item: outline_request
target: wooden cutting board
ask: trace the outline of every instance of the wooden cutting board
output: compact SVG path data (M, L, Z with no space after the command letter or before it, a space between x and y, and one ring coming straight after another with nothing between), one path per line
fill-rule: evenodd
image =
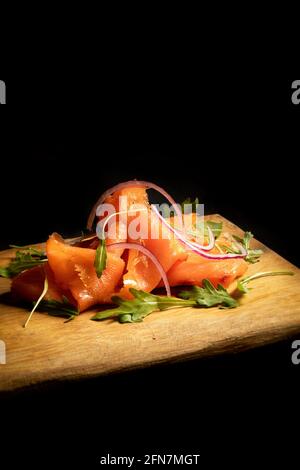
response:
M101 322L89 321L93 311L85 312L73 321L64 324L64 319L36 313L25 330L23 326L28 314L26 309L9 305L3 302L3 294L10 290L10 280L0 278L0 332L0 339L6 343L6 364L0 364L0 390L10 390L47 381L83 378L128 369L148 366L152 364L210 355L255 347L282 339L300 332L300 277L299 270L270 249L255 240L252 247L262 248L264 252L260 262L254 265L249 265L248 274L270 270L293 270L296 276L286 276L263 278L252 283L253 290L241 300L241 304L237 309L225 310L216 308L204 309L177 309L152 314L141 323L133 324L120 324L116 321L108 320ZM239 234L244 233L234 225L219 215L209 216L216 221L222 220L226 230ZM10 250L0 252L0 264L5 264L14 252Z

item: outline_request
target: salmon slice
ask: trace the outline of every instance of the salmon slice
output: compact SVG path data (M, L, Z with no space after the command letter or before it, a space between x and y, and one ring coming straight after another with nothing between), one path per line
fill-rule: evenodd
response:
M117 212L121 210L127 210L134 204L140 204L145 206L149 206L148 196L145 188L133 187L127 187L115 192L110 196L106 198L105 203L112 204ZM120 204L121 200L120 197L127 197L127 205L121 207Z
M105 200L103 204L111 204L114 208L116 213L122 211L129 211L127 215L123 214L118 214L110 219L106 232L106 244L108 245L121 242L131 241L130 236L128 236L128 228L140 212L130 212L130 208L134 205L140 206L146 209L150 208L147 194L145 188L125 188L114 193ZM113 252L120 256L124 253L124 248L115 248ZM105 217L111 214L106 213L106 214L102 216L97 220L101 220Z
M111 228L111 231L112 235L108 234L107 238L106 239L106 245L108 246L115 243L126 242L127 240L127 227L123 222L117 221L113 221ZM121 248L113 248L113 253L121 257L125 249Z
M98 278L94 267L95 253L94 249L76 247L65 244L63 239L57 234L53 234L49 238L46 245L46 249L49 265L53 273L56 284L63 290L69 290L76 301L80 311L83 311L94 305L101 303L107 303L111 302L111 296L120 280L124 270L125 262L120 257L113 253L107 253L107 263L106 268L103 272L101 278Z
M30 302L38 300L43 291L44 287L45 275L47 276L48 282L48 290L44 298L46 300L50 300L63 301L63 295L68 298L71 303L74 303L74 299L71 299L68 292L63 292L55 283L53 274L47 262L43 265L34 267L19 274L13 279L11 289L12 294L15 298L24 300Z
M162 266L166 273L176 262L186 260L188 255L182 244L172 236L171 232L156 218L155 222L149 213L142 216L148 218L148 238L137 240L132 240L143 245L146 248L155 256ZM123 277L123 287L119 294L124 297L131 298L132 296L128 290L133 287L149 292L159 285L161 276L153 262L144 254L136 250L129 250L128 259L126 267L126 272ZM159 224L159 238L155 239L151 237L151 223Z
M215 287L219 284L227 287L238 277L243 275L247 269L247 263L242 259L236 259L214 260L204 258L194 253L190 253L185 261L179 261L166 273L171 286L186 285L196 285L201 286L204 279L209 279Z

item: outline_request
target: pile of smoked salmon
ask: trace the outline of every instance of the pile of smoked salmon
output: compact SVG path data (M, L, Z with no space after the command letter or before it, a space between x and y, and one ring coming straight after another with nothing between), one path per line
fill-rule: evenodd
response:
M201 286L204 279L208 279L214 286L220 284L226 288L238 277L244 274L247 268L245 253L234 256L220 250L215 244L207 251L208 239L200 249L191 236L185 244L184 236L177 236L172 229L177 215L164 220L160 217L154 218L146 190L153 186L134 181L125 184L121 184L104 194L101 200L101 204L110 204L115 208L116 214L114 220L116 237L105 236L106 252L105 267L100 277L95 270L95 257L100 241L94 230L89 236L71 244L55 233L51 235L46 243L46 262L22 272L13 278L11 290L16 298L28 301L36 301L41 295L46 277L48 281L48 289L44 300L54 300L61 301L65 298L81 312L99 304L109 304L113 295L131 299L130 287L151 293L156 288L165 285L171 286L194 285ZM149 222L147 235L133 240L126 226L121 225L120 208L120 197L126 197L128 214L127 220L128 224L134 220L129 208L134 204L142 204L145 209L140 213L139 224L145 221ZM153 224L157 225L159 237L153 238L150 234ZM218 239L218 245L226 246L227 238L222 233ZM89 222L89 229L95 216L99 223L105 216L96 216L95 208ZM165 272L167 281L162 280L161 269ZM158 263L148 256L147 252L151 253ZM144 251L139 250L137 245L144 247Z

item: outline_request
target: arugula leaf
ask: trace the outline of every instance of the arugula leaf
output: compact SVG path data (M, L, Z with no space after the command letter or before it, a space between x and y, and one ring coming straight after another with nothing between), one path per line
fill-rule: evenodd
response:
M130 322L140 322L148 315L154 311L163 310L173 307L192 306L194 302L187 303L182 300L175 297L168 297L156 295L132 288L130 290L134 297L132 300L127 300L117 296L112 297L112 301L118 305L119 307L99 312L91 319L94 320L103 320L108 318L117 317L121 323Z
M105 268L106 268L107 256L106 245L105 240L104 238L99 240L99 245L96 251L95 261L94 264L95 268L98 278L100 278Z
M219 236L220 236L222 231L223 225L223 223L221 222L216 222L209 220L210 221L206 221L204 225L206 224L209 226L213 233L216 240Z
M193 200L189 197L188 197L181 203L181 207L183 212L185 211L185 205L191 205L191 212L196 212L197 204L199 204L199 199L198 197Z
M112 297L112 301L118 305L118 307L102 311L95 314L91 319L97 321L117 317L120 323L126 323L141 322L146 316L155 311L162 311L171 308L196 307L194 308L209 307L219 305L226 307L232 308L238 305L237 301L231 297L227 291L220 285L216 290L208 280L203 280L203 288L194 287L189 291L184 291L177 297L169 297L156 295L132 288L130 290L134 297L132 300L127 300L117 296Z
M42 301L39 305L39 310L47 313L52 316L66 317L67 319L65 323L70 321L74 319L75 317L79 315L79 311L72 305L71 305L66 297L63 297L63 301L61 302L54 300L48 300Z
M246 249L248 253L246 257L245 258L246 261L252 264L258 262L260 257L263 253L264 252L260 249L250 249L250 243L251 239L255 236L250 232L245 232L244 237L242 238L238 236L234 235L233 236L234 239L239 243ZM232 246L221 245L220 248L224 250L227 253L232 253L236 254L240 253L240 250L233 243Z
M251 239L255 236L250 231L246 231L244 234L243 238L240 237L236 235L233 235L234 239L240 243L247 249L249 248Z
M226 253L229 253L236 254L241 252L235 248L225 245L219 245L221 244L217 245Z
M237 288L240 292L244 293L248 293L250 290L248 287L248 283L256 279L272 276L289 275L291 276L295 274L294 273L290 271L270 271L266 272L263 272L252 275L240 280L237 284Z
M186 291L182 291L179 295L182 299L194 300L198 306L213 307L211 306L220 305L230 308L234 308L238 306L237 302L227 291L220 283L216 289L207 278L203 282L203 287L193 286L191 290Z
M14 258L10 261L8 266L4 267L0 267L0 276L8 278L14 277L23 271L42 264L47 261L47 257L43 251L32 247L28 247L17 251ZM11 247L16 247L15 245Z
M246 231L243 238L239 237L235 235L233 236L235 240L243 245L244 247L248 252L248 254L245 260L252 264L258 262L260 257L263 253L263 251L259 249L250 249L250 243L251 239L255 236L251 233L252 232Z
M223 226L222 222L206 221L204 222L196 223L194 227L196 228L193 230L188 230L187 233L191 236L202 240L203 236L208 237L208 232L207 227L209 226L216 240L219 237L222 231Z
M223 223L221 222L215 222L211 220L208 221L202 222L197 226L196 224L195 229L195 230L189 232L192 236L198 237L203 231L203 226L204 228L205 236L207 236L207 226L209 226L213 233L216 239L217 238L219 237L222 231ZM191 207L191 212L196 212L197 206L200 202L199 203L199 198L195 198L193 201L190 197L187 197L181 204L181 208L184 213L185 207L185 205L190 205Z

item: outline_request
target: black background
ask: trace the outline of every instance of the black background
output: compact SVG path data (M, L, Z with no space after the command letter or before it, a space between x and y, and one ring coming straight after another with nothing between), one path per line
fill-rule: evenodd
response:
M178 200L191 196L199 196L206 206L206 213L220 213L242 227L253 231L256 237L299 266L297 231L298 172L297 168L300 108L291 103L291 80L268 77L242 75L210 77L174 75L166 78L158 70L155 74L147 70L131 73L120 69L118 73L64 78L59 76L17 80L6 78L8 105L1 108L0 172L1 176L1 249L10 243L21 244L43 240L54 230L67 236L79 233L95 200L102 191L116 183L134 178L149 180L162 185ZM60 384L5 397L3 402L9 418L5 430L7 443L17 442L21 451L13 457L25 462L48 460L72 462L80 459L91 464L108 449L117 453L137 455L147 451L199 451L207 468L214 462L244 464L245 460L270 462L282 457L287 461L296 455L296 426L299 415L297 404L299 367L291 365L291 339L278 345L220 358L162 367L74 384ZM32 429L29 441L27 427Z

